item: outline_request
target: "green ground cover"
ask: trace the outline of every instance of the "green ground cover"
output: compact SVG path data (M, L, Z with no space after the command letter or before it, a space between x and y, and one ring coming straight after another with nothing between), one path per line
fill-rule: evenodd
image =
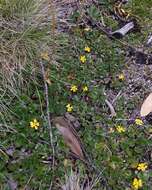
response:
M1 70L1 88L0 139L0 189L5 190L10 189L11 180L18 185L17 189L48 189L53 181L52 190L60 189L61 184L65 184L65 176L71 172L71 167L78 171L82 180L86 179L86 172L91 180L97 174L89 172L81 161L77 160L75 166L69 156L69 151L57 129L53 125L53 141L55 152L55 163L54 170L52 170L52 156L53 152L50 140L50 130L46 116L46 106L44 90L44 83L40 65L41 60L45 68L47 68L47 81L50 107L49 108L51 118L64 114L68 111L80 120L81 126L78 133L92 161L107 180L108 188L114 190L129 190L133 189L133 181L137 177L137 189L150 190L152 185L152 155L151 124L138 116L131 119L131 114L138 106L139 102L127 101L123 95L118 98L114 106L117 115L111 118L109 108L105 102L106 98L112 100L120 91L124 92L126 88L126 79L124 73L126 52L124 46L118 41L111 40L99 31L95 29L90 28L86 30L87 26L80 27L76 26L72 28L69 34L58 34L52 37L52 33L49 33L50 28L49 23L44 28L40 28L31 21L32 16L36 14L38 10L36 1L32 0L25 0L21 1L15 0L11 1L12 5L8 4L6 0L0 0L0 6L2 21L6 25L0 33L2 38L0 50L3 66L0 66ZM140 18L142 29L142 35L139 33L134 33L127 36L124 40L133 45L139 45L147 36L151 29L149 29L152 16L151 6L152 2L148 0L144 1L134 0L127 5L126 9L131 10L132 14ZM111 17L103 14L94 5L86 10L96 20L103 20L106 25L111 25L114 30L118 24ZM12 62L19 65L21 73L16 74L14 69L14 75L7 78L4 69L4 64ZM78 11L71 16L73 24L81 20L82 13ZM30 122L36 119L39 123L38 129L36 130L30 126ZM102 6L108 11L113 5L109 3ZM97 183L93 189L107 189ZM10 23L20 24L20 28L14 26L9 28ZM138 165L144 162L148 168ZM67 104L70 104L70 110L67 110ZM39 48L41 43L44 43L43 48ZM16 44L16 50L12 49ZM108 95L112 91L112 96Z

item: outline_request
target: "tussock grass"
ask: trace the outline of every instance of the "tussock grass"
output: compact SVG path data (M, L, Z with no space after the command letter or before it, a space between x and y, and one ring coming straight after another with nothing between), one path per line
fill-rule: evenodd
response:
M35 76L37 76L38 70L38 66L37 61L39 57L39 50L40 44L48 42L48 37L50 37L48 32L49 28L49 22L47 22L47 17L49 14L49 6L46 0L10 0L0 0L0 85L1 89L0 104L0 110L2 114L5 111L9 101L10 102L12 98L17 96L18 92L27 84L32 80L35 80Z
M22 79L21 74L25 67L30 64L32 59L32 64L34 63L35 57L37 53L39 44L42 40L46 39L46 28L41 29L37 26L41 23L40 14L37 18L36 15L40 9L43 1L27 0L20 1L18 0L9 1L5 0L0 1L1 13L1 31L0 35L1 41L0 47L1 67L1 76L3 84L8 82L10 84L17 82L16 77L18 79ZM32 20L33 17L36 20ZM28 21L31 20L31 22Z
M12 1L6 0L1 0L0 2L1 8L0 6L1 10L1 13L3 17L6 17L10 19L12 17L16 17L16 16L20 18L21 16L25 17L30 15L29 14L33 15L33 12L37 11L37 9L39 5L42 1L41 0L35 1L37 0L21 0L23 1L17 0L10 0Z

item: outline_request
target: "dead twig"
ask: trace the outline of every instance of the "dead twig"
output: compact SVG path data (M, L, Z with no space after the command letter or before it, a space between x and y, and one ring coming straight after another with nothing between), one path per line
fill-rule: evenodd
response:
M106 99L105 102L108 106L110 110L111 114L111 118L112 117L116 116L116 113L114 108L112 104Z
M42 61L40 61L41 70L43 78L44 84L44 88L45 98L46 104L47 120L49 128L49 133L51 145L52 151L53 152L52 159L52 170L54 173L55 158L55 151L54 147L53 140L52 128L50 115L49 108L50 107L49 102L48 87L48 85L45 79L45 71L44 66ZM51 184L49 189L51 189L52 185L52 181L51 180Z
M119 91L119 92L113 100L112 103L113 106L119 97L120 98L122 95L122 90Z
M29 184L33 177L33 174L32 174L25 185L23 189L24 190L26 190L28 188L28 184Z

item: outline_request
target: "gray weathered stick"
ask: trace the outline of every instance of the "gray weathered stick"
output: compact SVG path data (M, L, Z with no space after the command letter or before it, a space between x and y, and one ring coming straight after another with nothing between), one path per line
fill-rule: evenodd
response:
M52 159L53 160L52 163L52 171L54 172L55 161L54 154L55 156L55 151L53 143L53 139L52 128L50 115L49 108L50 107L49 102L48 86L48 85L45 79L45 71L44 66L42 61L40 61L41 70L44 82L44 88L45 98L46 104L47 120L49 128L49 133L51 145L52 151L53 152ZM52 181L49 189L50 190L52 189Z

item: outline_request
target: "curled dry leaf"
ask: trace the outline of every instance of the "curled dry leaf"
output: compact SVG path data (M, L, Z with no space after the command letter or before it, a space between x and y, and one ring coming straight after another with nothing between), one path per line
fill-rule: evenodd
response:
M51 82L49 75L50 70L48 68L47 71L45 73L44 77L46 82L50 85L52 84L52 80Z
M64 117L56 117L53 121L54 125L55 125L62 135L64 139L66 144L68 145L71 150L78 158L83 159L84 159L83 151L82 150L80 141L77 133L73 128L68 122Z
M152 113L152 93L149 94L149 95L144 101L141 107L140 113L142 117L147 116L151 111Z

